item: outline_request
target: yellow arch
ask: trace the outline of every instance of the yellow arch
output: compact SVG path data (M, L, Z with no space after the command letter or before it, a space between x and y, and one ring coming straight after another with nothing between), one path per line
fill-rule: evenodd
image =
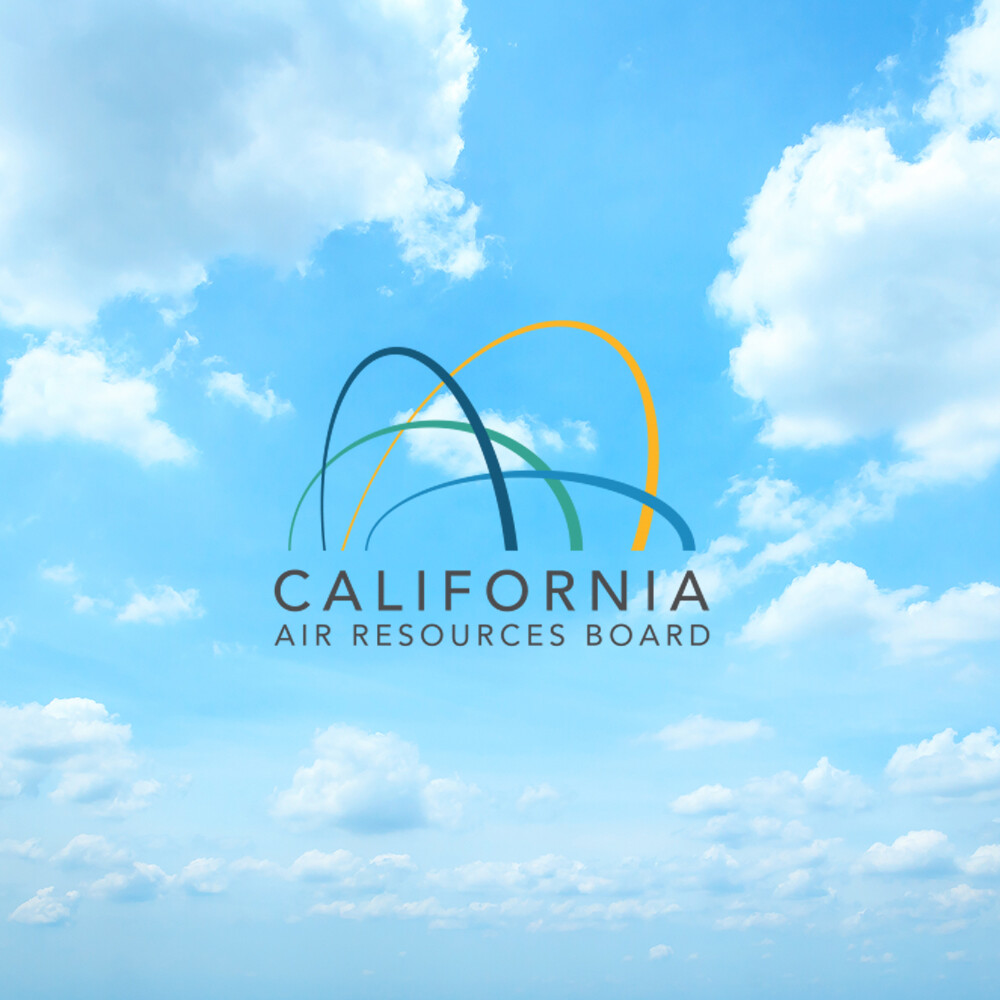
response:
M450 373L455 375L472 362L495 347L522 334L546 328L571 328L591 333L610 344L627 364L636 382L642 400L647 432L647 458L645 491L655 496L657 492L659 465L659 450L658 429L654 405L646 379L634 358L621 342L600 327L576 321L544 321L522 327L493 340L470 356ZM361 496L344 537L341 549L345 549L358 514L377 475L403 432L401 430L392 440L373 473ZM642 506L632 546L633 551L645 550L654 512L649 506ZM412 421L442 387L444 383L439 383L416 408L406 422Z

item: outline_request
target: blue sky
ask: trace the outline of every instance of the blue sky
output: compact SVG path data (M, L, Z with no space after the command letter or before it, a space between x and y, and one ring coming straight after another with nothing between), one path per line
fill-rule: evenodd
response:
M596 5L322 4L118 4L104 1L0 13L0 431L0 545L0 962L12 997L372 997L840 996L994 996L1000 860L998 496L1000 7L995 3ZM480 469L464 435L416 430L400 442L367 500L347 551L320 551L314 494L287 553L288 519L319 461L329 412L344 377L367 353L389 344L416 347L451 368L497 335L548 318L591 322L623 340L650 380L663 442L659 496L685 515L698 544L690 560L661 520L645 552L629 552L637 509L630 501L575 487L586 550L570 554L556 506L541 483L511 483L521 551L504 554L489 488L469 485L414 502L362 543L376 517L406 494ZM626 366L597 339L568 329L527 334L468 366L461 383L486 420L559 467L641 485L645 453L640 401ZM567 643L555 648L352 648L349 624L387 620L370 607L378 568L410 600L420 568L438 593L444 569L470 569L473 591L452 618L433 605L417 622L504 624L483 598L485 578L501 567L523 572L533 592L513 622L565 623ZM540 587L548 568L658 576L656 611L546 613ZM392 358L362 376L337 428L339 444L403 418L434 385L410 363ZM315 604L344 567L357 583L366 612L284 614L271 593L275 576L293 566L308 570ZM586 648L585 623L666 626L704 621L713 636L704 648ZM326 513L338 538L379 455L378 441L339 462ZM275 647L282 622L332 624L330 649ZM671 615L668 602L684 569L694 569L712 610Z

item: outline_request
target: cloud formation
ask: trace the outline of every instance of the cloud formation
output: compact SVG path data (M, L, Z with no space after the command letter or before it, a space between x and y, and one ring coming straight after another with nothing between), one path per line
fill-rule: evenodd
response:
M144 465L185 462L195 450L154 415L159 407L157 387L144 377L131 375L109 361L97 347L84 347L53 333L43 344L29 348L23 355L9 361L10 370L5 379L0 400L0 441L71 439L97 443L123 451Z
M665 726L654 738L670 750L680 750L697 749L740 742L763 736L771 736L771 730L758 719L741 722L717 720L697 714L690 716L679 723Z
M716 308L743 328L742 342L730 353L733 386L767 416L762 438L773 446L815 448L883 434L893 437L901 459L891 471L897 481L911 485L986 475L1000 459L1000 322L1000 231L994 222L1000 209L1000 65L994 56L1000 44L1000 2L983 0L976 9L974 23L950 38L935 86L920 113L932 134L914 160L903 159L891 146L889 113L876 113L818 126L800 143L787 149L748 207L745 223L729 245L734 267L717 278L711 292Z
M279 793L274 806L275 816L298 821L327 822L358 833L374 833L432 825L454 825L461 819L465 801L477 791L457 779L431 778L429 768L420 762L418 748L392 733L370 733L348 725L334 725L316 735L312 747L317 757L311 765L299 768L293 776L291 787Z
M250 389L243 374L224 371L213 371L210 375L206 392L209 397L219 397L232 403L249 409L263 420L269 420L276 416L293 413L292 404L276 395L273 389L266 387L260 392Z
M8 917L9 921L35 925L53 925L66 922L71 916L73 908L79 894L75 891L68 892L61 898L54 895L54 887L50 886L38 890L35 895L19 905Z
M117 721L102 704L83 698L54 699L45 706L32 702L21 706L0 706L0 798L37 794L46 785L55 784L48 796L54 801L91 805L101 812L120 813L143 807L160 788L154 780L134 778L140 761L129 745L132 737L130 726Z
M199 602L199 591L192 588L182 591L178 591L168 585L158 585L151 594L147 595L138 591L134 593L128 604L120 610L117 616L117 621L160 625L172 623L180 620L199 618L205 614Z
M416 270L435 270L462 279L484 267L483 243L476 233L478 209L448 182L463 146L459 122L478 56L463 25L465 9L458 0L393 1L361 7L348 2L225 4L221 13L187 1L134 4L95 0L80 15L69 1L45 8L20 0L0 8L0 134L4 135L0 182L5 209L0 220L0 319L10 324L77 329L91 322L104 302L126 295L146 296L176 313L222 255L241 255L286 270L307 267L310 255L327 234L348 226L382 222L393 226L403 258Z
M958 740L956 731L949 728L915 745L911 744L902 745L894 753L886 767L886 774L891 779L893 790L902 793L921 793L952 798L1000 791L1000 742L996 729L988 727Z
M936 600L914 600L927 590L922 585L893 591L882 590L858 565L838 561L832 564L820 563L792 581L766 608L757 608L741 631L740 640L756 646L781 645L812 638L841 634L867 633L871 640L885 646L896 659L933 656L961 644L1000 638L1000 588L984 581L948 590Z

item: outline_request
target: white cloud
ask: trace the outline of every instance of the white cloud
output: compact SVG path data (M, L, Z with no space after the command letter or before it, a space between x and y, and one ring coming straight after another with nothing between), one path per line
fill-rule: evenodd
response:
M985 889L975 889L966 884L959 884L945 891L933 894L933 899L943 908L965 912L980 909L992 899L995 894L993 890Z
M562 797L548 782L544 781L539 785L528 785L521 794L517 801L517 808L522 812L546 802L558 802Z
M815 511L816 502L809 498L801 498L799 488L792 481L775 479L769 476L762 476L751 484L738 479L728 492L732 493L751 487L740 498L738 504L739 524L747 529L772 532L794 532L802 529L806 522Z
M526 786L524 790L518 799L516 804L519 811L525 811L544 803L553 803L558 801L561 797L558 791L548 783L543 782L536 786Z
M187 460L194 453L190 445L178 437L164 421L153 418L158 406L157 387L142 377L131 376L111 365L96 347L83 348L54 334L41 345L29 348L23 355L8 362L10 367L0 398L0 440L12 442L24 439L51 439L64 437L98 443L119 449L145 465L165 462L178 463Z
M869 847L861 861L861 867L869 871L886 874L908 874L941 870L950 867L950 847L946 834L936 830L917 830L900 836L890 845L878 842Z
M292 882L313 883L330 883L345 887L356 888L404 880L417 868L408 854L385 853L377 855L366 862L350 851L343 849L326 852L313 848L302 854L286 867L267 860L245 857L231 863L228 868L235 872L251 872L284 879Z
M278 397L270 387L266 387L262 393L249 389L243 374L224 371L213 371L210 375L206 393L209 397L218 396L236 405L248 408L263 420L269 420L276 416L293 412L293 407L291 403Z
M648 957L651 960L658 960L669 956L673 954L673 950L670 946L663 944L659 944L649 948Z
M52 857L53 862L67 868L92 867L105 869L117 867L126 864L130 861L130 854L127 850L116 847L102 835L80 834L71 839L65 846Z
M8 616L0 619L0 648L6 648L9 644L11 639L16 632L16 624L12 618Z
M983 876L1000 875L1000 844L993 844L980 846L971 856L960 864L961 869L967 874L975 876Z
M740 809L749 812L753 817L748 826L758 836L773 835L782 831L787 835L794 835L804 829L798 826L788 829L775 818L756 815L762 805L795 812L808 808L843 810L858 810L870 805L874 794L860 777L832 765L827 757L823 757L801 779L792 771L783 771L766 778L754 777L737 791L719 784L706 785L689 794L680 796L671 804L674 813L694 815ZM715 820L709 828L714 831L724 831L730 824Z
M222 893L226 887L226 882L219 874L225 863L222 859L214 858L199 858L192 861L185 866L177 877L178 883L183 886L191 893L206 895Z
M349 851L340 849L328 854L314 849L304 853L295 860L288 870L288 876L293 879L309 881L320 881L341 880L356 872L362 865L362 860Z
M204 614L204 610L198 602L199 594L198 589L190 589L180 592L169 586L159 584L149 596L139 592L135 593L128 604L118 613L117 620L125 622L140 622L159 625L171 623L185 619L201 618Z
M1000 3L986 0L977 7L975 24L950 39L938 82L921 114L934 129L924 149L910 162L895 153L878 114L817 126L800 144L787 148L748 208L745 224L729 246L734 269L718 276L711 292L716 308L744 328L742 341L730 354L730 369L735 388L767 414L763 437L771 445L816 447L884 434L892 435L902 460L889 470L900 492L928 482L986 475L1000 458L1000 249L1000 231L993 222L1000 208L1000 138L993 130L1000 119L1000 75L995 53L1000 42Z
M174 877L167 875L158 865L134 861L130 871L124 872L111 872L91 884L90 891L94 896L118 902L136 902L145 901L155 898L173 883Z
M73 596L72 609L76 614L88 614L99 608L107 610L113 608L113 602L104 598L96 598L82 594L77 594Z
M808 899L829 897L833 895L832 890L827 887L820 882L817 874L814 870L802 868L791 871L776 887L773 895L778 898L791 899Z
M690 716L681 722L665 726L654 738L671 750L696 749L745 741L759 736L771 736L771 730L759 720L749 720L744 722L716 720L699 714Z
M158 788L157 782L133 779L139 760L129 747L131 732L129 725L117 722L102 704L83 698L54 699L45 706L35 703L19 706L0 706L0 798L36 793L43 784L54 780L55 786L49 795L54 801L91 804L106 812L123 812L143 807Z
M40 567L40 573L43 579L62 585L71 585L79 580L79 576L72 561L64 565L44 566Z
M743 628L740 640L757 646L785 644L808 638L823 638L832 634L866 631L872 640L886 646L895 658L937 655L957 644L1000 638L1000 588L985 582L950 589L935 601L913 599L926 591L921 586L893 591L881 590L862 568L851 563L818 564L791 582L786 589L765 608L757 609Z
M421 464L430 465L456 477L473 475L487 470L474 434L459 431L431 429L422 429L406 433L405 438L410 459ZM561 452L565 447L565 442L560 434L539 421L522 416L510 419L495 411L485 410L479 413L485 426L513 438L544 459L553 452ZM439 394L418 414L416 419L468 422L458 402L449 394ZM503 469L526 469L526 463L506 448L496 446L496 453ZM411 416L411 410L397 413L390 422L403 423Z
M138 295L162 302L167 320L183 314L212 261L234 253L286 270L304 266L326 234L353 224L391 223L408 263L464 279L483 267L483 243L475 233L478 209L448 182L463 146L459 120L478 55L462 25L466 10L458 0L425 0L358 6L346 2L225 4L221 16L209 16L199 4L159 1L126 7L108 0L89 3L86 18L51 13L23 0L0 7L0 131L5 137L0 183L5 209L0 222L0 319L16 325L79 327L92 321L101 305L119 296Z
M426 878L430 883L466 892L494 888L530 893L562 895L568 893L590 894L607 890L614 886L613 880L590 871L583 862L551 854L547 854L526 862L499 862L475 861L446 870L431 871Z
M478 790L455 779L431 779L429 768L420 763L418 748L392 733L370 733L347 725L334 725L316 735L312 744L317 757L311 765L299 768L293 776L291 787L278 794L273 812L280 817L302 821L326 821L356 832L381 832L429 825L453 825L460 820L466 800Z
M360 901L338 900L313 906L310 913L356 920L391 917L402 919L428 919L430 927L460 927L468 924L503 923L512 918L539 917L527 925L527 930L536 931L546 927L558 930L571 930L608 924L620 924L629 920L649 920L678 911L678 904L660 899L625 898L602 902L571 900L545 905L542 901L515 897L496 902L478 900L466 904L448 906L434 897L405 902L393 894L383 893L370 899Z
M177 338L172 346L151 369L150 374L155 374L161 371L171 373L182 350L199 345L199 339L186 331L182 337ZM168 309L161 312L170 312Z
M9 921L37 925L53 925L63 923L70 918L78 893L74 891L68 892L61 899L53 895L54 887L50 886L38 890L35 895L18 906L8 917Z
M988 727L956 741L957 732L949 728L916 745L908 744L898 747L886 767L886 773L892 781L892 787L896 792L927 793L945 797L953 797L1000 791L1000 740L994 728Z
M0 840L0 853L25 859L36 860L45 855L36 837L22 841L18 841L11 839Z
M808 803L831 809L862 809L873 800L873 794L861 778L845 770L838 769L831 764L828 758L824 757L803 777L801 784L803 795Z
M687 815L694 815L724 811L730 808L735 802L735 794L731 789L719 784L702 786L694 791L677 797L671 804L672 811L678 814Z
M574 445L584 451L593 452L597 450L598 445L596 432L588 420L575 420L565 419L563 423L563 427L574 434Z
M734 929L747 930L759 927L774 927L785 923L787 918L783 914L772 912L755 912L745 915L732 915L716 920L716 929L725 930Z

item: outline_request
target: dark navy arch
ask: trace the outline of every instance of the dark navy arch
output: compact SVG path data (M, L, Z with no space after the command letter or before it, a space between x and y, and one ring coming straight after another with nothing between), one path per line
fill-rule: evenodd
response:
M517 551L516 532L509 495L495 450L479 415L467 396L449 372L428 356L419 351L404 347L388 347L374 352L357 365L342 387L330 419L324 447L320 488L320 514L322 549L326 551L325 530L325 484L330 442L337 417L345 396L355 380L369 365L386 356L402 356L418 361L436 375L457 400L471 426L489 472L482 478L489 478L492 484L502 528L505 550Z
M627 483L591 474L548 469L543 471L535 470L519 470L503 472L503 478L522 479L543 479L575 482L600 488L629 498L649 507L668 521L677 533L684 551L694 551L696 546L692 531L684 519L676 510L654 495ZM409 502L427 494L450 487L487 480L490 476L479 474L434 485L418 492L400 501L385 511L373 525L366 540L365 548L367 549L376 528L391 513Z

